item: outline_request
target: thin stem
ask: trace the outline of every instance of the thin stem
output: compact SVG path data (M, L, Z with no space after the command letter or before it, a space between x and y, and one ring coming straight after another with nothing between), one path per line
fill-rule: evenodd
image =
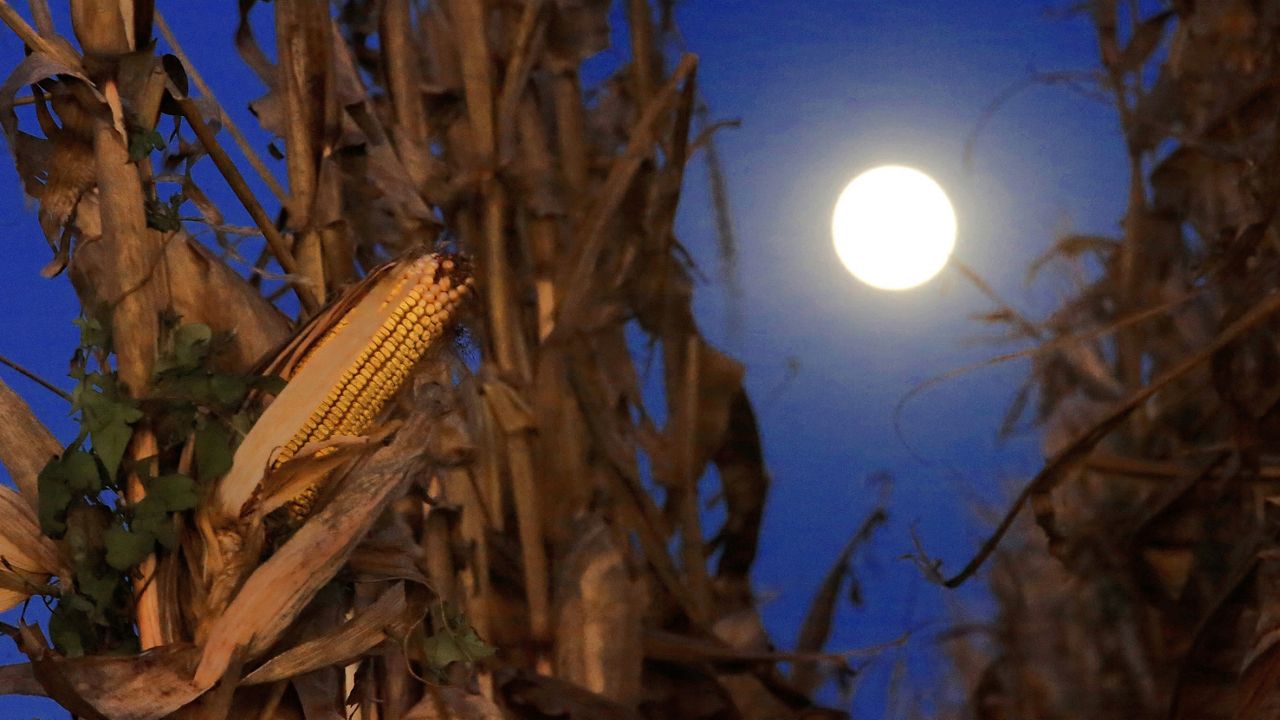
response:
M218 142L200 114L199 110L189 97L180 97L181 93L170 82L170 91L176 98L182 114L231 188L260 229L273 253L286 273L294 277L289 280L307 313L314 312L320 305L314 289L296 279L300 269L285 240L258 201L235 165Z
M271 191L282 204L287 201L287 195L278 181L269 171L260 157L255 151L204 80L188 57L157 7L154 18L156 26L165 40L183 65L185 71L201 94L215 104L219 108L220 119L231 135L241 152Z
M36 383L70 403L72 402L72 396L43 378L12 360L0 354L0 362L21 374L30 380Z
M51 43L43 37L5 0L0 0L0 20L6 25L27 45L33 50L56 57L60 56Z

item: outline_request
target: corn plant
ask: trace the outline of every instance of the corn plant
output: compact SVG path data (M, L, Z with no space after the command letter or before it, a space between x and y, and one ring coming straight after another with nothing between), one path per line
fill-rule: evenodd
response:
M820 653L830 625L831 603L819 603L798 653L777 654L762 631L750 582L768 483L742 366L704 341L690 308L693 286L673 224L687 165L710 138L694 143L689 128L699 106L695 55L666 53L676 35L670 2L623 1L629 59L597 88L583 88L582 64L608 47L610 3L599 0L311 0L241 1L234 48L266 89L252 107L281 161L263 159L184 53L181 5L166 20L150 0L31 0L26 15L0 0L0 20L27 45L0 94L0 123L51 250L46 276L69 278L83 309L71 401L83 431L66 447L52 438L17 395L0 386L0 455L17 488L0 487L0 601L7 607L40 597L52 608L48 623L4 627L31 662L3 669L0 691L48 695L80 717L531 718L804 718L828 716L807 698L826 671L849 672L841 655ZM661 354L662 393L641 393L644 351ZM722 526L705 528L699 502L714 494L726 509ZM217 192L198 184L193 168L216 168ZM254 38L265 25L274 33L274 58ZM66 13L74 37L58 34L56 15ZM796 677L783 676L778 661L796 660Z

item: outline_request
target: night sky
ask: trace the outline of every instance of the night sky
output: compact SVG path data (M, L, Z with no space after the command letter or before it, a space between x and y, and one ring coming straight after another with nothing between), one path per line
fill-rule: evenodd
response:
M1050 276L1030 287L1024 283L1027 266L1065 230L1115 235L1125 198L1125 159L1114 111L1064 86L1031 86L1004 103L984 126L966 167L964 144L995 97L1035 72L1090 71L1098 64L1092 28L1086 18L1063 16L1068 2L918 0L906 4L874 0L685 0L677 15L687 47L700 55L699 83L713 120L740 118L742 127L718 133L737 237L737 299L731 299L721 269L704 165L688 174L677 232L706 278L696 302L707 338L745 362L774 482L755 579L767 627L778 646L791 646L810 599L841 547L876 503L884 486L868 480L881 471L891 474L888 523L858 557L864 606L843 606L829 649L842 650L874 645L913 632L907 647L882 654L861 676L854 708L862 717L899 717L912 705L939 710L936 678L946 667L935 636L950 623L981 619L990 609L980 577L958 593L933 587L903 555L911 551L913 527L927 550L958 570L984 536L990 515L1039 464L1037 437L1030 428L1004 444L995 439L1003 414L1028 369L1024 362L978 371L922 394L906 406L899 435L892 424L895 405L916 383L1018 346L988 342L993 332L969 317L992 306L951 268L921 288L893 294L859 285L837 261L829 236L830 211L844 183L865 169L883 163L912 165L932 175L950 194L960 222L956 256L1014 304L1037 318L1053 307L1067 287ZM66 279L43 280L37 272L51 257L10 162L0 163L0 224L6 237L0 353L69 388L65 365L75 344L76 302ZM234 3L211 0L159 1L199 70L244 130L257 130L244 105L263 91L233 51ZM0 372L63 440L75 431L62 401L7 369ZM0 717L66 717L49 702L0 697ZM249 223L211 174L201 182L234 222ZM21 45L0 31L0 56L10 68L22 57ZM890 679L898 665L904 673L897 704L888 703ZM625 46L600 59L600 67L625 61ZM0 661L21 659L6 642ZM268 138L249 133L260 149Z

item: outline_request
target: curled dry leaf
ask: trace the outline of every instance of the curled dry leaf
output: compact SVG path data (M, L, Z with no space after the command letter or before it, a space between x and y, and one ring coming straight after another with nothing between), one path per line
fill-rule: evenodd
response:
M556 635L557 639L555 661L556 675L621 704L633 706L640 699L643 650L641 639L642 621L645 614L643 584L633 578L625 554L617 547L614 534L597 515L584 520L570 550L560 562L560 577L555 589Z
M568 720L639 720L641 716L637 712L621 704L611 701L570 682L525 671L505 671L499 675L498 680L506 706L514 711L517 717L543 717L564 718Z
M403 584L398 583L387 590L371 605L358 611L349 621L318 638L299 644L270 659L243 679L241 684L250 685L267 683L294 677L326 667L345 665L380 644L403 636L416 621L406 615L407 605Z
M62 446L36 417L26 402L6 384L0 381L0 459L30 509L35 509L38 505L37 476L50 459L61 454Z
M24 601L33 594L51 590L46 584L51 575L64 575L57 545L42 533L34 512L29 504L11 488L0 484L0 610L6 610Z
M426 696L403 716L402 720L503 720L507 717L493 701L481 696L469 694L459 688L449 687L431 687L426 691Z
M199 650L189 645L174 645L155 649L136 656L102 656L64 659L55 657L33 658L32 664L35 675L49 695L68 708L78 707L91 710L99 717L114 720L159 720L185 706L202 694L203 689L192 684L191 676Z
M249 660L257 657L275 641L323 585L335 576L355 546L390 502L404 489L408 473L418 464L417 452L425 436L427 420L412 416L390 445L373 454L368 461L357 465L341 484L328 505L310 518L282 547L247 578L224 613L213 622L195 676L196 685L208 688L223 675L237 650L244 649Z

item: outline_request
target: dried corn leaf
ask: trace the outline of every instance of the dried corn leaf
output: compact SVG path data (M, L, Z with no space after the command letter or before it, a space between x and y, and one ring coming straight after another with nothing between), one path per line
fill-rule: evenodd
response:
M37 508L37 477L49 460L61 454L62 446L37 418L26 403L7 385L0 381L0 459L14 484L20 491L29 508Z
M32 594L50 590L45 584L51 575L64 575L63 565L58 546L41 532L35 513L27 502L9 487L0 485L0 610L6 610L24 601Z
M83 712L87 708L99 717L114 720L157 720L166 717L196 699L204 690L192 684L191 674L198 656L197 649L187 644L158 648L136 656L106 656L62 659L53 657L34 658L32 662L33 672L50 696L67 708L82 708L81 716L94 717Z
M579 532L571 548L558 564L560 577L555 587L556 639L555 667L557 676L623 705L634 706L639 699L643 651L641 640L642 619L645 614L643 584L632 578L627 557L616 545L614 535L597 515L580 523Z
M449 687L429 687L424 698L403 716L401 720L506 720L507 716L490 700L484 697L468 694L459 688Z
M36 677L31 663L19 663L0 666L0 692L7 694L38 696L46 696L47 692Z
M208 687L225 673L236 651L243 649L251 659L258 656L275 641L323 585L336 575L352 550L382 512L404 488L408 473L418 464L417 451L425 437L429 420L413 415L391 443L354 468L338 488L330 503L313 516L273 555L248 577L223 615L213 622L195 677L197 685Z
M324 667L345 665L375 647L389 640L397 639L407 633L414 621L404 615L408 607L402 583L385 590L373 604L360 610L343 625L323 635L293 647L277 655L249 674L240 682L245 685L262 684L295 677Z
M517 717L543 717L564 718L568 720L639 720L640 716L636 711L600 696L570 682L525 671L506 672L499 680L505 705L516 713Z
M333 471L375 447L392 434L400 427L399 423L390 422L383 425L373 435L356 437L338 436L305 445L291 458L266 474L262 481L253 506L253 514L259 520L298 497L308 489L317 485Z
M834 619L836 606L845 578L853 572L852 563L854 554L861 545L868 541L877 528L888 520L888 514L882 507L878 507L868 516L840 553L814 596L801 628L795 647L797 653L815 653L821 651L829 638ZM814 662L796 662L791 675L791 682L802 693L811 694L822 681Z

